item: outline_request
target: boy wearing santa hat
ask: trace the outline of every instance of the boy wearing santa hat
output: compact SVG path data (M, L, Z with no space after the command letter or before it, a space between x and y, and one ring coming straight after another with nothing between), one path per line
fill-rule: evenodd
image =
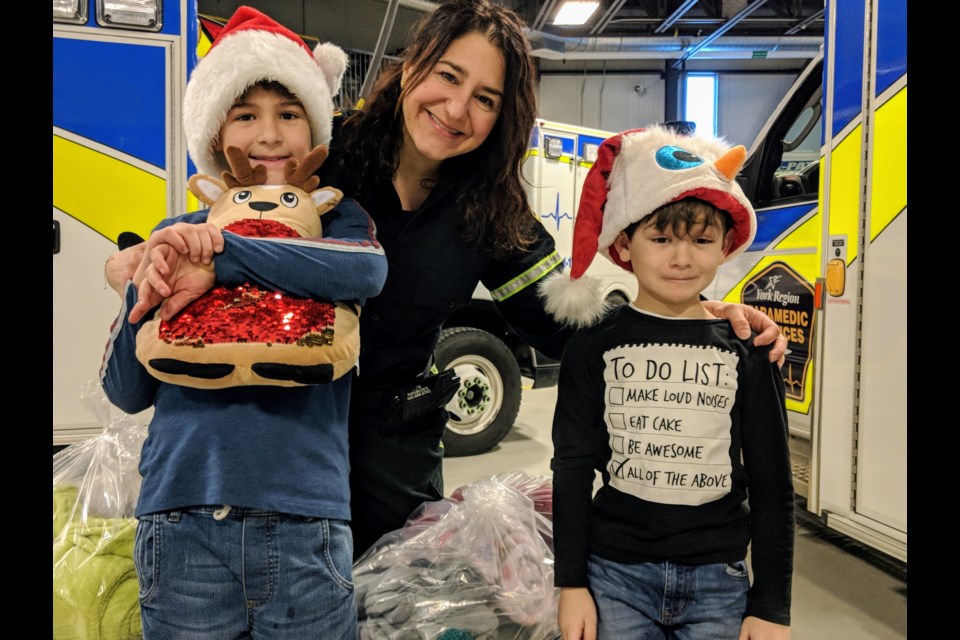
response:
M788 639L794 530L794 497L787 434L784 381L778 367L768 361L767 350L735 337L728 324L704 310L700 294L713 280L720 265L748 248L756 232L755 212L735 180L746 151L714 139L678 135L661 127L622 133L605 141L587 178L575 225L573 262L568 274L558 275L541 289L553 314L581 328L568 343L562 359L553 429L554 538L556 553L556 585L561 588L558 624L565 640L679 636L708 639ZM639 292L634 302L611 311L604 308L596 284L585 272L597 252L635 275ZM594 472L600 472L603 484L593 496ZM746 561L748 544L751 548L752 586Z
M358 630L353 583L347 416L352 375L345 375L328 383L287 386L252 385L213 390L160 382L136 358L136 333L157 310L157 303L174 293L153 265L153 284L142 267L120 290L125 303L111 333L100 377L112 403L130 414L154 408L140 462L141 488L136 510L138 524L134 556L139 581L143 633L146 640L174 638L355 638ZM229 169L222 152L228 145L241 149L253 166L265 165L270 184L284 184L283 167L291 157L301 161L314 146L329 144L335 96L346 67L346 56L340 48L324 43L311 50L301 38L255 9L241 6L223 28L191 76L184 97L184 121L189 152L200 172L212 176ZM206 221L206 211L164 221L146 244L148 250L169 251L168 273L207 275L208 286L252 284L306 298L362 302L378 293L386 277L386 260L365 210L348 198L324 216L324 238L252 238L218 230Z

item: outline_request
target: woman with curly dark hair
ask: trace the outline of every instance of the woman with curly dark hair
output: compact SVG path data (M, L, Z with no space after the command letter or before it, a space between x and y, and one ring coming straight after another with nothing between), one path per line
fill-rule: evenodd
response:
M455 197L461 213L465 241L478 246L486 245L497 255L528 247L536 237L519 170L534 124L536 109L534 87L536 71L519 16L503 7L483 0L447 3L421 24L412 43L405 49L403 61L380 74L367 105L344 122L342 146L350 152L343 157L351 174L361 185L384 177L400 183L398 191L409 196L409 202L401 202L406 210L415 211L434 187L442 182ZM460 118L473 122L473 129L462 128Z
M535 67L520 17L490 0L452 0L424 18L398 64L382 73L363 109L335 121L331 157L321 170L322 184L332 184L358 200L374 220L389 263L388 279L380 295L368 300L361 316L361 357L350 414L351 504L355 554L359 557L385 533L398 528L422 502L443 498L441 441L448 418L442 393L432 402L409 407L393 403L430 378L432 355L444 322L455 309L469 302L479 281L489 289L499 311L522 338L546 354L558 359L571 330L547 315L537 289L545 277L563 267L552 238L528 206L520 170L536 117ZM748 317L760 329L771 328L763 342L772 342L779 334L775 324L750 308L728 304L721 313L737 320L746 330Z

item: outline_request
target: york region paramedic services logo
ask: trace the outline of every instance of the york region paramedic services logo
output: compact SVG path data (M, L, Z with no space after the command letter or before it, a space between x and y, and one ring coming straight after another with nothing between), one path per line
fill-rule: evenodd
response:
M786 397L800 402L804 401L806 383L811 355L811 347L814 330L814 288L784 262L775 262L749 280L741 290L741 302L759 309L779 325L790 350L782 369L786 384Z

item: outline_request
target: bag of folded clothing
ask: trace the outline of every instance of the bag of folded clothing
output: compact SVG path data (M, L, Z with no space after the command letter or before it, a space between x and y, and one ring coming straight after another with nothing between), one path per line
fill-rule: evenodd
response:
M146 436L146 427L127 415L115 411L106 398L98 381L92 380L84 386L81 398L103 427L102 434L63 449L53 456L53 640L124 640L142 637L138 596L139 588L133 561L133 546L136 527L134 513L140 485L138 467L142 442Z
M550 478L511 471L458 488L449 499L423 504L400 529L385 535L355 563L354 574L361 640L551 640L559 637L556 619L559 590L554 587L550 490Z

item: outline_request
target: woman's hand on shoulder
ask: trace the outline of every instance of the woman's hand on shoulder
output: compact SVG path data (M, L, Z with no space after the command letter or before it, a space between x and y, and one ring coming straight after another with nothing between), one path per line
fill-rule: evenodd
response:
M752 306L742 304L708 300L703 300L702 304L711 314L718 318L723 318L729 321L736 335L743 340L749 338L751 329L759 334L754 341L755 346L773 345L769 355L770 362L783 366L788 342L781 332L780 327L765 314Z

